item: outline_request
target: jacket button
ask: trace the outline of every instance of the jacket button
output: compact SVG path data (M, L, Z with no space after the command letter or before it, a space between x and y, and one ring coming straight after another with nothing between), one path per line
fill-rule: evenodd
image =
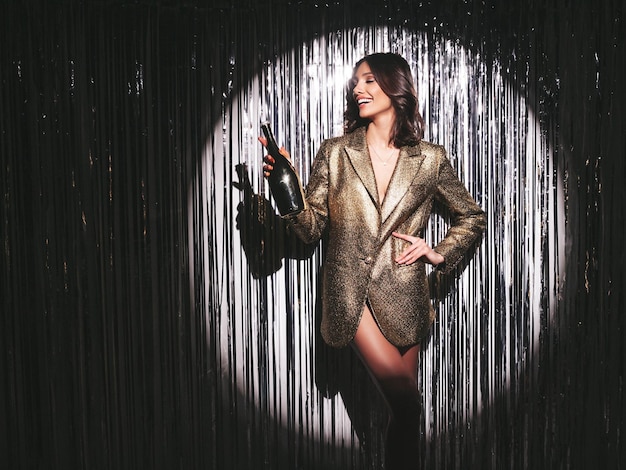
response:
M372 256L367 256L364 260L364 261L366 264L370 264L374 261L373 260Z

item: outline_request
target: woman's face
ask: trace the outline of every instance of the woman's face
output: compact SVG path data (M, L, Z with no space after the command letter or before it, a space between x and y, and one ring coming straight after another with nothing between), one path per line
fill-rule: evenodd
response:
M373 121L385 117L393 119L395 116L395 111L393 107L391 99L385 94L378 84L367 62L363 62L358 67L354 77L355 85L353 89L353 93L359 109L359 114L361 118L368 119Z

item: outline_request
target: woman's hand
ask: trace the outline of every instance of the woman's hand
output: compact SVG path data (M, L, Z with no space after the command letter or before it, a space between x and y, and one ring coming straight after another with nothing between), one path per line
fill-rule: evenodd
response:
M408 265L412 264L423 257L431 264L435 266L444 262L444 257L440 254L436 252L421 238L404 234L393 232L392 235L397 238L404 240L411 244L405 249L400 254L395 260L399 265Z
M267 178L270 174L273 169L273 165L275 162L274 158L270 155L266 155L264 158L265 163L263 167L264 172L264 176ZM290 155L288 151L284 147L280 147L279 152L284 156L290 161L291 161ZM262 137L258 137L259 142L265 147L267 147L267 142L266 138Z

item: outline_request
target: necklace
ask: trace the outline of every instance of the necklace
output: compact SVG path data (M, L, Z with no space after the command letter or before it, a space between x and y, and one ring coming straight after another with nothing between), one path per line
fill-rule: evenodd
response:
M395 148L392 149L389 155L386 159L383 159L377 151L376 149L371 143L367 142L369 147L374 153L377 158L381 161L384 166L387 166L387 163L390 161L394 154L396 150Z

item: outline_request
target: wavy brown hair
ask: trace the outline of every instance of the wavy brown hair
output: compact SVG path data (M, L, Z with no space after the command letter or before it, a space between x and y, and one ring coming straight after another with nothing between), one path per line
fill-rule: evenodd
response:
M375 53L364 57L357 62L353 70L353 77L348 83L346 90L346 109L344 113L344 133L350 133L359 128L367 125L371 120L359 117L359 109L353 91L356 84L356 72L359 66L365 62L369 65L370 69L381 89L390 99L395 110L396 118L389 141L398 148L408 145L415 145L423 138L424 121L419 112L417 95L409 65L403 57L392 53Z

